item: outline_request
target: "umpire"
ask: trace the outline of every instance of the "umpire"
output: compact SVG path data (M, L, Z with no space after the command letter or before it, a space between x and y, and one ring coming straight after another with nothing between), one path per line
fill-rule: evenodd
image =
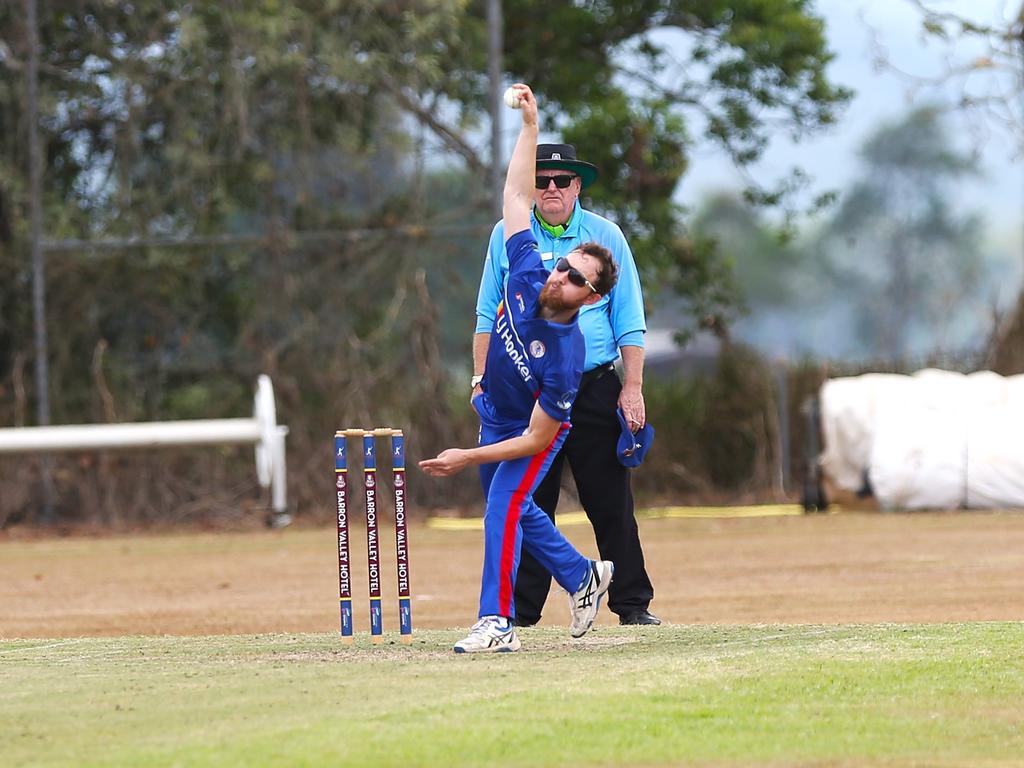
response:
M610 250L619 267L619 282L603 300L580 309L579 324L587 345L584 372L574 404L570 434L533 496L536 503L553 521L559 497L563 464L568 460L582 504L593 527L601 559L615 562L615 575L609 593L609 609L618 615L621 624L661 624L648 608L654 592L646 570L636 520L628 470L617 460L616 445L622 431L616 411L619 407L635 432L646 422L642 389L646 324L640 283L633 256L618 225L581 207L578 194L599 177L595 165L577 159L574 146L565 144L542 144L537 146L536 181L531 226L547 270L583 242L594 241ZM508 273L503 220L492 230L479 290L473 352L472 392L477 395L484 370L490 336ZM550 588L551 575L524 548L515 587L516 625L529 626L538 623ZM613 363L622 354L624 382L620 382Z

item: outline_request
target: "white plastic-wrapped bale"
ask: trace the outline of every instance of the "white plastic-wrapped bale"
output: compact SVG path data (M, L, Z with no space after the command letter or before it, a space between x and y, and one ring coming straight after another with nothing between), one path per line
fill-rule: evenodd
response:
M886 509L950 509L962 506L965 487L966 411L967 393L966 376L944 371L926 370L905 378L909 385L881 402L875 414L872 446L867 470L873 492L880 505Z
M969 379L989 380L982 389L988 398L978 403L977 415L971 420L966 460L967 466L967 506L973 508L991 508L1024 506L1024 453L1020 444L1024 436L1024 376L1000 377L989 372L970 375Z
M824 447L820 463L828 479L838 487L856 493L862 488L872 452L877 410L884 403L895 398L899 390L908 386L909 377L891 374L866 374L862 376L832 379L825 382L820 389L820 410Z
M1004 378L989 371L966 375L927 368L911 376L870 374L825 382L820 393L822 428L825 445L820 467L832 484L847 490L859 490L867 479L877 502L885 509L926 509L1024 507L1024 457L1016 443L1024 425L1024 376Z

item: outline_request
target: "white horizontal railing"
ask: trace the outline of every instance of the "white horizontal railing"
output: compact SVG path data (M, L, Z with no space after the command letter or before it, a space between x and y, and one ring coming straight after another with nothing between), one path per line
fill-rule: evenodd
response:
M219 420L194 420L167 422L71 425L0 429L0 454L62 451L73 451L219 444L258 443L262 437L260 427L256 419L223 419Z
M287 502L285 439L289 428L277 424L273 388L268 376L262 375L258 378L253 418L130 423L70 425L10 428L0 428L0 454L16 454L69 451L107 450L235 444L251 444L255 446L257 477L261 487L270 488L273 513L272 524L279 525L288 523Z

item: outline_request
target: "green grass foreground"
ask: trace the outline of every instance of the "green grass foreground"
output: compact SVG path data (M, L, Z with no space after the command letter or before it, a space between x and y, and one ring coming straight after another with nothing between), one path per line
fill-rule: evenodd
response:
M459 631L422 631L410 647L393 642L372 648L365 636L344 650L337 635L146 637L0 641L0 738L3 765L246 765L460 766L823 765L1020 765L1024 756L1024 623L924 625L599 628L580 641L570 641L564 628L522 630L523 651L495 656L455 656L449 650Z

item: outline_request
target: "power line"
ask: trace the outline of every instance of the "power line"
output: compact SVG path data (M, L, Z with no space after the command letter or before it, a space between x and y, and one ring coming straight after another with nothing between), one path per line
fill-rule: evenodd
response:
M273 231L250 233L182 236L102 238L93 240L76 239L42 240L40 244L42 251L51 253L66 252L104 252L150 248L183 248L261 245L286 247L299 244L322 243L350 243L379 238L402 239L423 239L441 236L485 233L491 230L493 224L459 224L455 225L407 225L394 227L353 229L349 230Z

